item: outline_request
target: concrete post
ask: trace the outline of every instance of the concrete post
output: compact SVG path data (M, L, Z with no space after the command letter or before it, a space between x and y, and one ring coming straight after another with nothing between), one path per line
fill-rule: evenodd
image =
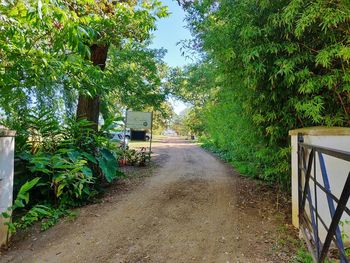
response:
M8 209L8 207L12 206L13 198L13 186L14 164L14 150L15 132L7 129L0 125L0 214ZM3 224L8 220L4 218L0 215L0 246L5 244L7 242L8 232L7 226Z

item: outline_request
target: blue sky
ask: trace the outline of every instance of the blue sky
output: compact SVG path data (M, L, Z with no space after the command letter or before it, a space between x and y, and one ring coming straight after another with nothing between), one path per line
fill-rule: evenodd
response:
M153 44L150 46L153 48L159 48L163 47L167 50L167 54L165 55L164 60L168 65L173 67L178 66L182 66L191 62L187 60L186 61L185 57L181 56L180 45L176 45L179 41L192 38L191 37L189 30L185 28L186 23L184 21L185 13L176 1L168 0L162 0L163 4L169 7L170 16L164 18L157 21L157 30L153 33L154 35ZM175 101L171 100L171 102L174 107L175 112L178 113L187 107L181 101Z

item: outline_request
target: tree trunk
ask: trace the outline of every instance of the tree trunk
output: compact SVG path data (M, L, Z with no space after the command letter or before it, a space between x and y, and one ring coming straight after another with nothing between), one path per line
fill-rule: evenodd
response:
M93 123L93 128L96 132L98 129L98 124L100 108L100 98L99 94L96 94L92 97L90 97L80 93L79 96L76 115L78 120L84 118ZM94 66L99 66L101 70L105 69L106 62L108 50L108 45L101 45L95 44L90 47L91 55L91 60Z

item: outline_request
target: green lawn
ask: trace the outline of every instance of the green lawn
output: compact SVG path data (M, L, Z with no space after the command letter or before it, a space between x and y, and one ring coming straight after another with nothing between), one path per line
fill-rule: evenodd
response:
M130 140L128 145L129 145L130 148L139 148L144 147L149 148L150 144L150 142L148 141L136 141ZM161 135L153 135L152 145L153 144L159 142L163 139L167 138L167 136Z

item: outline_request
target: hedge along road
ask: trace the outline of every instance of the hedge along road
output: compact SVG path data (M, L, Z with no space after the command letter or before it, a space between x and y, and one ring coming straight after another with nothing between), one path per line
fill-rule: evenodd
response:
M81 209L80 216L74 221L65 221L45 232L36 234L16 242L11 249L0 257L0 262L171 262L286 262L289 255L281 257L272 251L277 238L276 230L279 225L273 217L274 211L263 207L271 204L263 198L257 204L246 192L256 185L240 177L228 166L194 144L172 137L154 145L154 149L159 163L152 176L145 179L144 183L125 193L108 199L101 203L87 206Z

